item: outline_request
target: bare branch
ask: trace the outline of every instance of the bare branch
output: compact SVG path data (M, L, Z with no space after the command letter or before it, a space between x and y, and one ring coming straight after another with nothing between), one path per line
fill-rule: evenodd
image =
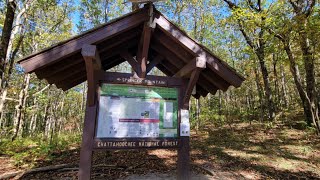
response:
M5 100L10 101L14 101L19 102L19 100L17 99L6 97Z
M256 49L256 47L253 42L245 31L242 23L239 19L238 22L238 23L240 30L249 46L254 50Z
M236 4L228 0L224 0L224 3L225 1L228 5L230 9L234 9L239 8Z
M34 97L38 95L50 87L51 85L50 84L48 85L39 91L33 94L32 96Z
M289 4L290 3L294 10L297 14L301 11L299 7L298 3L292 0L289 0Z
M284 41L284 39L283 35L280 34L275 32L275 31L269 28L268 27L268 32L277 38L282 41Z
M307 17L309 17L313 10L316 2L316 0L311 0L311 3L309 7L309 0L307 6L306 5L306 9L304 13L306 16Z

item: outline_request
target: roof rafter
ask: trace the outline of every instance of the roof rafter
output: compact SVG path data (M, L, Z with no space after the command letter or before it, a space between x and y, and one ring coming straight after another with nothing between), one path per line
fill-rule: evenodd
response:
M168 35L174 38L176 42L177 42L183 45L183 47L186 47L186 50L191 51L196 54L200 57L202 57L206 58L208 64L208 68L209 68L217 74L228 82L236 87L239 87L244 79L242 76L234 72L233 68L232 68L226 64L221 62L222 61L212 54L211 54L201 46L194 41L181 31L180 31L178 27L177 27L171 23L163 16L157 11L158 15L157 15L155 20L154 20L161 30Z
M101 41L112 37L123 32L133 28L145 21L149 18L146 10L141 10L136 13L121 19L113 22L107 26L103 26L99 29L98 29L93 33L89 33L85 35L69 41L54 47L53 48L36 55L22 59L23 60L19 61L24 68L26 72L33 72L35 69L46 66L57 61L65 56L73 54L80 51L83 45L88 44L95 44ZM29 61L33 61L33 63L26 63Z

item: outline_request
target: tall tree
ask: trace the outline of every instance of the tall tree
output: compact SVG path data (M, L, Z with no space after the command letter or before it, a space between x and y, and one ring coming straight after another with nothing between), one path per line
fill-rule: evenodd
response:
M6 6L6 13L4 23L2 30L1 40L0 45L0 84L2 84L2 81L5 69L6 59L7 51L9 44L12 30L13 26L14 18L15 16L16 4L14 0L8 0Z
M290 3L294 11L295 15L294 19L296 23L299 36L299 43L301 51L303 56L303 60L305 68L306 78L306 89L312 110L310 111L313 113L308 113L307 122L310 127L313 122L319 131L320 129L319 110L316 102L317 100L316 96L315 77L315 69L314 58L313 53L311 49L310 40L308 33L308 19L312 13L316 2L316 0L296 0L298 1L289 0Z
M264 8L261 0L257 0L256 3L252 2L251 0L247 0L244 4L246 8L242 8L233 2L229 0L224 0L228 5L229 9L231 9L236 15L236 21L239 28L247 43L255 53L259 61L260 67L262 73L264 85L264 89L266 94L266 98L268 111L268 116L269 120L273 120L275 116L275 109L270 85L269 74L266 64L266 56L265 52L266 44L265 33L267 29L265 25L266 17ZM251 27L245 24L249 21L253 21L247 18L252 15L255 18L253 23L249 23ZM251 15L246 15L249 11ZM251 32L251 37L250 35Z

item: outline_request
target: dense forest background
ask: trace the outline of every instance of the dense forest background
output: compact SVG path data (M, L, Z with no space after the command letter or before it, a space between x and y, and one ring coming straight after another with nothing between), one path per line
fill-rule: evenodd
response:
M215 94L210 94L205 98L191 99L191 118L192 128L196 130L206 128L209 124L218 126L229 125L240 121L259 122L269 128L278 121L292 123L307 131L319 134L320 126L319 114L320 99L320 6L316 0L288 0L284 1L268 0L174 0L155 3L156 8L189 34L193 38L204 45L234 68L246 78L241 87L236 89L232 87L225 92L219 91ZM1 36L0 55L0 131L1 143L14 141L22 143L21 139L30 139L57 146L66 141L78 141L81 137L86 98L86 82L65 92L42 80L37 79L34 74L25 74L17 62L22 57L38 51L132 11L137 5L117 0L0 0L0 32ZM129 65L124 63L110 71L131 72ZM156 69L153 74L162 75Z

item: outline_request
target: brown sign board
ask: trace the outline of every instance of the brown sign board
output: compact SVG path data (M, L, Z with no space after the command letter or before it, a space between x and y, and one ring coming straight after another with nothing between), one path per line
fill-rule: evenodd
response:
M95 120L95 130L94 149L124 149L147 148L178 148L180 144L179 136L180 122L181 96L183 89L183 79L169 77L149 76L143 79L137 78L132 78L131 74L117 73L100 72L101 74L97 75L98 79L97 97L97 114Z
M178 149L178 176L181 179L188 176L189 157L189 137L180 136L181 111L183 108L183 98L184 92L188 83L187 79L171 77L151 76L144 78L133 78L132 74L122 73L105 72L100 70L94 70L95 94L94 102L92 106L87 106L86 113L81 151L79 179L89 179L91 171L92 152L103 150L136 149ZM153 109L146 109L147 104L160 108L158 113ZM142 110L140 115L140 111L130 110L133 106L137 106L136 110ZM164 111L171 117L166 119ZM142 106L133 103L144 103ZM143 94L148 97L141 96L141 89ZM119 105L119 102L125 103ZM176 108L173 107L176 102ZM141 97L141 100L136 97Z

